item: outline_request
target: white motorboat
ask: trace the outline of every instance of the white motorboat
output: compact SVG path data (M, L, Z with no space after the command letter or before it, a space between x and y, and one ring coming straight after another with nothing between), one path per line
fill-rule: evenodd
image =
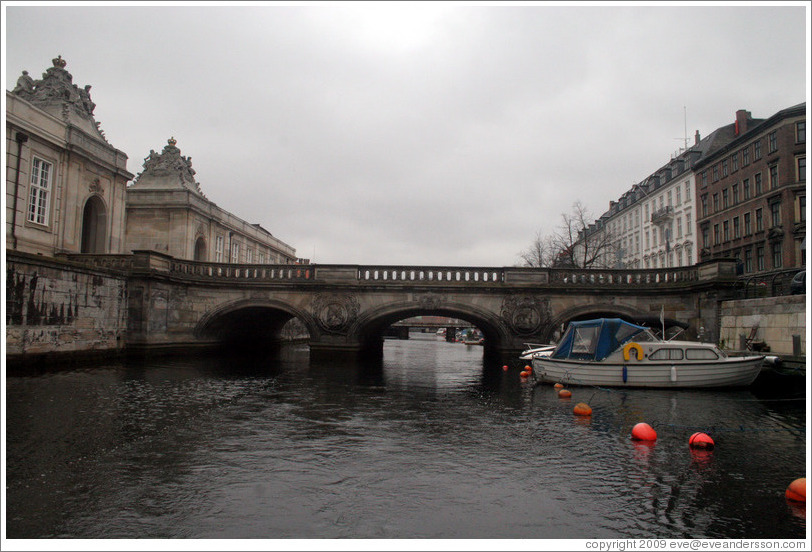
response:
M676 388L740 387L750 385L761 372L765 356L761 355L737 357L729 356L714 344L685 341L665 341L654 335L650 329L618 319L600 319L571 322L560 342L549 355L535 355L532 360L533 374L537 381L570 385L623 387Z

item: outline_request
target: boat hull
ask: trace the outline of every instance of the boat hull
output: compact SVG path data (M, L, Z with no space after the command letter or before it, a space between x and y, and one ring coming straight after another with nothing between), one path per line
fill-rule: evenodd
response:
M533 360L533 373L537 381L549 383L562 383L566 385L619 387L636 388L693 388L742 387L751 385L762 369L763 357L729 357L722 362L695 362L673 363L640 362L636 363L610 362L591 362L545 358L537 358Z

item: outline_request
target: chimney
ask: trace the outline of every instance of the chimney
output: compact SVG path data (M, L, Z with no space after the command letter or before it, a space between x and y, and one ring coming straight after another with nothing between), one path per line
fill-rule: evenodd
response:
M700 134L698 130L696 130L695 137L695 145L699 145L700 141Z
M748 121L752 119L751 112L744 110L737 110L736 114L735 129L735 135L739 136L738 135L742 133L746 133L748 129Z

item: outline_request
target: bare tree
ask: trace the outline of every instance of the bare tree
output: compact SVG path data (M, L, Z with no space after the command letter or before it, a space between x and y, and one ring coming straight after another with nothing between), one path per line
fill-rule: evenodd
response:
M570 213L561 214L561 224L556 232L551 235L543 236L538 231L532 244L519 255L524 266L539 267L600 268L611 266L614 260L614 250L613 241L608 230L595 220L584 204L577 200Z
M542 235L541 230L538 230L534 239L530 246L524 250L519 254L521 266L541 268L552 266L555 255L555 249L552 236L546 236Z

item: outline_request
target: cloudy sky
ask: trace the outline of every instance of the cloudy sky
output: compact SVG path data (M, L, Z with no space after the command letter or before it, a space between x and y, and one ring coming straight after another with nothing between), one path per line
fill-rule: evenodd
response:
M60 54L78 86L91 85L96 117L111 144L129 155L128 171L137 174L150 150L161 151L170 135L193 162L201 188L211 201L249 222L257 223L316 263L405 264L510 266L537 234L552 233L578 200L596 217L629 188L665 164L697 130L704 136L734 120L736 109L746 109L759 119L808 99L809 2L774 4L577 4L353 3L279 3L80 5L5 2L3 67L7 91L24 69L37 79Z

